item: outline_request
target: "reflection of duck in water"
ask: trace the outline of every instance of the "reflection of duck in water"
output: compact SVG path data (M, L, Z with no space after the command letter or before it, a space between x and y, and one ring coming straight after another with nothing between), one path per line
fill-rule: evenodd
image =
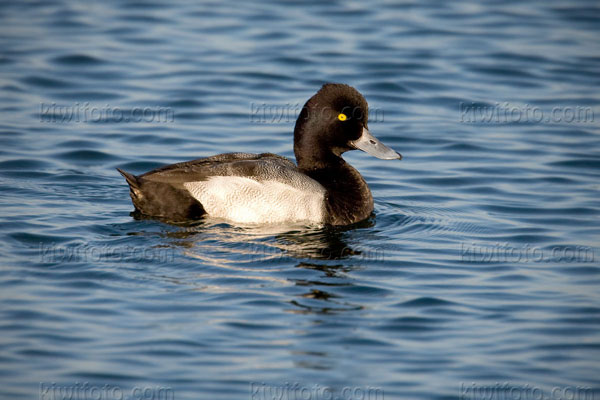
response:
M290 234L284 233L277 235L277 241L285 248L288 253L296 258L307 258L325 260L338 260L361 254L361 252L348 244L344 239L344 232L351 227L324 227L321 229L316 229L301 235L294 233ZM373 219L368 219L358 224L362 227L370 227L374 225ZM358 227L353 224L352 228Z
M208 220L200 221L193 225L182 226L162 225L166 231L163 245L180 247L186 256L200 261L198 269L194 269L190 278L181 281L188 285L192 282L199 282L199 290L220 293L241 290L260 294L264 293L263 285L281 285L288 288L291 284L298 289L286 293L291 296L287 301L292 307L286 308L286 312L306 314L328 314L363 309L363 305L348 301L344 293L338 290L354 286L354 281L347 276L356 268L350 260L361 253L345 240L346 233L358 227L373 226L373 219L368 219L359 224L348 227L309 227L298 225L264 225L247 227L233 226ZM229 282L221 284L220 279L248 279L248 283L242 283L243 289ZM176 276L171 282L182 279Z
M289 302L297 308L289 311L294 313L311 314L323 314L343 312L363 309L364 305L348 302L345 295L339 293L338 288L351 288L354 284L351 279L346 278L346 273L354 268L338 264L334 265L302 262L295 266L299 268L322 272L323 274L309 280L296 278L291 279L298 287L305 287L307 291L299 295L294 299Z
M401 159L401 155L381 143L368 131L368 105L362 95L351 86L340 84L326 84L305 105L298 118L294 133L294 151L298 165L283 157L273 154L230 153L162 167L138 176L119 170L129 184L132 201L139 213L172 221L183 221L207 215L241 223L280 223L298 221L322 224L347 225L366 219L373 212L373 199L368 186L358 171L344 161L341 156L346 151L359 149L381 159Z
M358 224L346 227L291 225L252 225L243 227L220 223L212 220L200 221L194 224L180 225L178 230L165 226L166 230L163 234L169 239L171 245L184 248L187 255L210 262L214 255L219 252L219 257L213 260L215 264L249 262L265 262L283 257L289 257L298 259L329 260L339 260L362 254L360 250L354 248L344 240L345 232L354 228L374 226L374 221L370 218ZM229 253L229 257L222 256Z

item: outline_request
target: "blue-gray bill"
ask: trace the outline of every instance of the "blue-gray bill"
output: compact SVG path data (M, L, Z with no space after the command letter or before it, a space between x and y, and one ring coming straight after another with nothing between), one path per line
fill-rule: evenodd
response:
M401 154L390 148L385 145L370 133L367 128L363 128L362 134L357 140L350 142L354 147L363 151L375 157L382 159L389 159L387 160L396 159L402 159Z

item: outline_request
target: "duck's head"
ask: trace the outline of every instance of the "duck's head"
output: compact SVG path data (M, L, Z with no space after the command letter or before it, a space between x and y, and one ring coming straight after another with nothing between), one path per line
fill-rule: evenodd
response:
M299 167L305 169L322 168L332 163L339 161L341 154L347 151L359 149L381 159L402 159L401 155L383 144L368 131L368 104L362 95L355 89L349 85L328 83L323 86L304 106L297 120L294 132L294 151Z

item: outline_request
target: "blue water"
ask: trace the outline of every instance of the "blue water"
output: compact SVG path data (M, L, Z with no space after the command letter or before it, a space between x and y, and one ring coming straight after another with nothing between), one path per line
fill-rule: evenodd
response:
M235 6L222 3L122 1L57 1L0 3L0 251L0 399L126 398L225 399L272 399L275 389L292 399L412 399L502 398L510 388L513 398L582 398L584 392L600 397L600 9L597 1L387 2L241 2ZM296 226L238 227L211 220L180 226L132 218L128 188L115 166L138 174L163 164L231 151L274 152L293 158L292 133L297 109L326 81L350 83L365 95L372 110L371 132L404 155L403 161L382 161L354 151L344 155L368 181L375 199L375 217L353 227L335 229ZM484 388L496 388L491 397L480 395Z

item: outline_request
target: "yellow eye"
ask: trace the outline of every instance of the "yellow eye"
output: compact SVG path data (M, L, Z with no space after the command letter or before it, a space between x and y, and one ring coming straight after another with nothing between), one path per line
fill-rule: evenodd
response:
M341 113L338 115L338 119L341 121L343 121L347 120L347 116L343 113Z

